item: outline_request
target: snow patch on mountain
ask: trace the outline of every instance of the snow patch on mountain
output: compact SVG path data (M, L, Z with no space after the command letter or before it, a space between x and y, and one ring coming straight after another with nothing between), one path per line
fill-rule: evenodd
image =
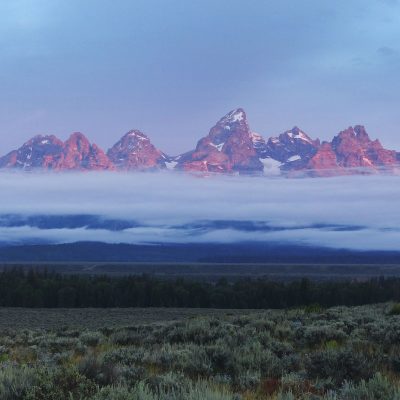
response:
M279 176L281 173L280 167L283 166L281 162L269 157L267 158L259 158L259 160L263 165L263 174L267 176Z

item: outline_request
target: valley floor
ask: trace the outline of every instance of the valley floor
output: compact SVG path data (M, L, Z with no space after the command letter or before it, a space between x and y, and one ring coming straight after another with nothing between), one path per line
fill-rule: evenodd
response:
M45 309L25 308L0 307L0 332L9 329L16 330L35 329L53 330L65 327L65 329L95 329L132 326L155 323L165 323L183 320L190 318L213 317L220 317L236 315L243 315L255 311L247 310L201 309L191 308L59 308L49 308Z

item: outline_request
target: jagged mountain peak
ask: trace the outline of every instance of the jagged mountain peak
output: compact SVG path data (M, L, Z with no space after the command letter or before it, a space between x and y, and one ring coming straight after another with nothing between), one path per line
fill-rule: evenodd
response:
M241 108L237 108L227 113L224 117L223 116L219 122L222 123L232 124L233 123L246 123L247 121L247 117L245 111Z
M357 140L360 142L364 143L364 144L372 142L364 126L360 125L356 125L354 128L354 131L356 135Z
M371 171L378 168L385 167L391 168L398 163L398 156L396 152L392 150L388 150L383 148L379 140L372 141L363 125L357 125L353 127L352 126L340 132L333 138L332 143L333 150L335 151L338 165L344 168L363 168Z
M81 132L73 132L69 137L67 140L67 142L70 141L85 141L89 142L89 139Z
M88 139L83 133L79 132L75 132L70 135L70 137L65 141L64 145L65 147L77 152L80 151L89 151L91 144Z
M0 167L5 168L14 168L28 171L39 168L46 169L56 169L61 165L63 158L63 151L64 143L54 135L36 135L23 144L19 149L12 151L0 159Z
M242 108L238 108L231 111L221 118L212 129L212 130L222 131L226 131L228 134L230 130L235 130L239 129L248 130L249 128L248 122L247 120L247 116L245 112Z
M81 132L74 132L66 141L64 144L64 148L63 152L64 158L62 165L60 169L73 170L113 170L114 168L111 162L102 149L101 149L95 144L90 143L89 139Z
M143 133L143 132L139 130L133 129L126 133L125 137L130 138L134 138L138 140L144 140L148 141L150 140L147 135Z
M177 168L190 171L213 172L232 172L247 173L255 171L262 171L264 165L259 161L259 157L255 148L255 143L262 143L262 137L250 131L245 111L240 107L231 111L219 120L215 126L210 130L209 134L198 141L196 149L191 152L184 154L179 160Z
M299 127L295 126L290 130L286 131L281 135L286 136L293 140L299 140L304 141L309 143L313 143L314 141L302 130Z
M26 142L19 148L0 158L0 168L15 168L29 171L35 169L58 170L148 170L173 169L189 171L249 174L258 174L263 172L268 175L282 172L288 174L313 170L312 176L330 176L340 174L377 172L381 169L397 168L400 161L400 153L385 149L378 140L371 140L364 126L360 125L351 126L340 132L329 142L320 143L319 139L313 139L297 126L267 140L262 135L250 130L245 111L241 108L236 108L225 115L212 127L208 134L199 140L195 149L175 157L169 157L154 146L149 137L140 130L134 129L126 133L106 154L95 144L91 143L83 133L75 132L64 142L53 135L37 135Z
M118 169L127 170L153 170L166 168L166 161L168 157L154 146L151 142L148 136L139 130L129 130L107 153L109 158Z
M54 135L48 135L38 134L33 137L23 144L22 148L24 146L39 145L37 146L54 145L62 145L63 142L58 138Z
M224 116L218 120L211 130L209 135L213 135L213 133L220 134L229 135L229 132L239 129L248 129L247 117L245 112L242 108L238 108L231 111Z
M128 148L131 152L144 146L152 146L151 142L148 136L139 130L134 129L127 132L113 147L117 146L121 149L126 149Z
M300 166L299 160L305 161L311 158L316 152L320 144L318 139L314 140L302 130L296 126L284 132L278 136L269 138L266 144L263 154L264 157L270 157L283 163L296 161L296 167Z
M75 132L64 142L53 135L38 135L29 140L20 148L11 152L0 159L0 167L13 168L31 171L37 169L61 171L64 170L101 170L114 169L105 153L95 145L90 144L86 136L79 132Z
M365 142L370 142L371 140L364 126L362 125L356 125L354 126L349 126L348 128L341 131L334 137L338 139L338 140L349 139Z

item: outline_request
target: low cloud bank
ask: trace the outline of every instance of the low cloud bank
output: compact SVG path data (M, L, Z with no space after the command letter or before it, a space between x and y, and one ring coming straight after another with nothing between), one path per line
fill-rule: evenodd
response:
M95 173L79 174L34 174L0 173L0 220L6 221L10 215L23 217L32 216L61 216L94 215L106 221L129 221L126 227L122 224L115 229L101 223L96 229L91 226L51 226L35 225L29 222L13 226L6 223L0 224L0 243L62 243L91 240L112 243L230 243L248 241L266 242L272 241L364 250L400 250L400 176L360 176L317 179L290 179L278 178L213 176L208 178L198 178L186 175L162 173L152 174Z

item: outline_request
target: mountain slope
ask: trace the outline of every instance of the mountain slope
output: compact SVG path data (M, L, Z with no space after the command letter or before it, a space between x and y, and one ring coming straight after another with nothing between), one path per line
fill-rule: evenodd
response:
M138 130L132 130L125 134L106 154L97 146L93 144L81 133L73 133L68 140L63 142L53 135L38 135L28 141L19 148L0 158L0 168L5 168L29 171L37 169L59 171L83 171L102 170L143 171L174 170L204 174L219 173L249 175L320 176L331 176L349 174L377 173L381 171L390 172L397 170L400 160L400 153L383 147L379 140L371 140L364 127L359 125L343 130L330 141L321 143L319 139L313 139L297 126L277 136L266 139L261 135L251 130L244 109L237 108L224 116L212 127L208 134L199 140L195 149L175 157L168 156L153 145L148 136Z
M177 169L186 171L209 172L236 172L242 174L260 172L263 170L263 165L260 161L255 147L253 141L253 135L250 130L244 110L239 108L232 111L219 120L215 126L210 131L208 135L200 140L194 150L181 156L178 160Z
M319 147L317 152L308 162L303 169L311 171L311 176L331 176L349 174L364 174L377 173L382 169L385 171L392 171L398 164L398 153L393 150L384 149L379 140L372 141L363 126L358 125L354 127L350 127L336 135L331 142L325 142Z
M64 160L61 169L68 170L113 170L114 166L104 152L95 144L91 144L85 136L81 133L73 133L70 137L64 144Z
M53 135L49 136L38 135L26 142L17 151L16 149L0 159L0 168L14 168L29 171L37 168L58 170L62 165L64 158L64 143Z
M65 143L54 136L45 136L39 135L34 137L17 150L11 152L0 159L0 168L13 168L28 171L37 169L58 171L65 170L110 170L115 169L108 158L100 148L94 144L90 144L87 138L81 133L73 133Z
M154 170L167 168L168 157L155 147L147 136L139 130L131 130L120 139L107 153L108 157L118 170Z

